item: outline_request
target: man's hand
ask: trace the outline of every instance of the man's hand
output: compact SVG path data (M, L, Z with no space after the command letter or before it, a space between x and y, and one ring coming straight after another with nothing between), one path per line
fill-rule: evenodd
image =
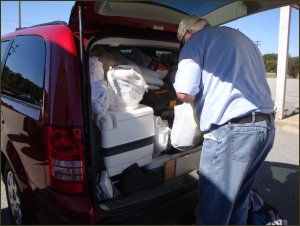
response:
M193 103L195 98L195 96L190 95L183 93L177 93L177 95L178 99L182 101L182 102L189 103Z

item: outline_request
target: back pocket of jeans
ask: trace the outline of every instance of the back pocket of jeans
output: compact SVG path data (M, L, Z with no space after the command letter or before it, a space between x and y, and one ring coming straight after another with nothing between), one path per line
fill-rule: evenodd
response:
M234 133L232 137L231 154L231 159L236 161L245 163L251 160L260 147L262 142L263 137L263 133L258 131L254 131L256 132L240 132Z

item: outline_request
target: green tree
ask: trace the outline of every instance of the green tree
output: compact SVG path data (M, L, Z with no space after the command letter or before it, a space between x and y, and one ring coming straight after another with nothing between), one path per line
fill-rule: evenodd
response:
M295 78L299 77L299 57L289 57L288 62L288 68L287 72L290 78Z
M263 55L263 59L265 64L266 70L266 72L272 73L276 73L277 67L277 59L278 55L273 53L271 54L267 54Z
M266 70L266 72L271 73L276 73L277 71L277 63L278 55L273 53L271 54L267 54L263 55L263 59L265 64ZM299 57L292 57L288 56L288 60L287 73L290 78L295 78L299 77Z
M276 60L277 62L278 54L272 53L271 54L267 54L263 55L263 57L264 61L269 60Z

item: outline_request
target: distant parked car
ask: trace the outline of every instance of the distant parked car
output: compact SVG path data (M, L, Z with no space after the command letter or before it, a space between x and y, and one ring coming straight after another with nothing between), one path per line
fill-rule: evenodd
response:
M201 145L184 151L170 147L154 157L156 131L154 118L160 116L171 129L174 118L173 108L179 103L172 87L172 83L179 52L179 44L176 37L177 25L182 18L189 14L198 14L206 17L215 26L243 16L296 1L259 1L181 2L149 1L145 2L125 1L79 1L74 4L68 24L61 22L54 22L21 29L1 37L1 170L5 185L9 207L15 224L176 224L185 223L192 219L196 201L197 173ZM146 93L137 108L132 109L127 112L108 110L105 116L93 112L89 65L92 54L97 49L104 51L118 64L135 64L145 73L159 73L165 76L159 85Z

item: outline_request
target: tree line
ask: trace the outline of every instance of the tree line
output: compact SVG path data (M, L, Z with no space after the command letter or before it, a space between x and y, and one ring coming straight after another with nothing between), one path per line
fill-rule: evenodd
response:
M13 72L9 67L5 66L3 71L1 83L1 91L5 93L15 97L26 101L33 104L40 105L41 105L42 98L43 92L43 88L36 85L34 82L24 78L22 74Z
M289 78L299 78L299 56L295 57L288 56L288 62L287 73ZM268 73L276 73L277 71L277 64L278 54L277 54L271 53L273 54L267 54L263 55L263 59L265 64L267 74Z

